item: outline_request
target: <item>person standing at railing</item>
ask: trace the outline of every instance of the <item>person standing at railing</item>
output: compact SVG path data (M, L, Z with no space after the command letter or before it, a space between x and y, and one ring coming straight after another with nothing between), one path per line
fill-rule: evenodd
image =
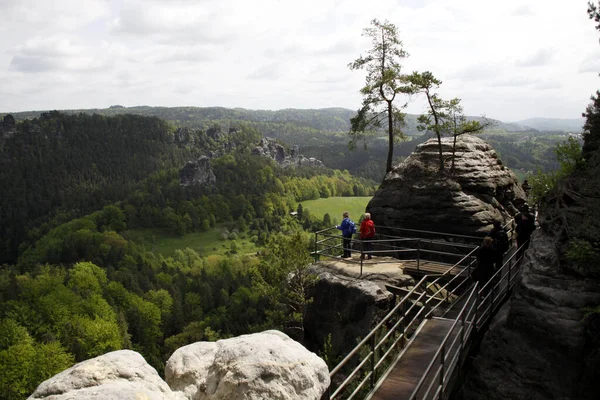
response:
M348 211L344 211L343 214L343 219L340 225L336 226L336 228L342 231L343 243L343 253L342 258L351 258L351 242L352 236L356 231L356 227L354 222L350 219L350 215Z
M521 257L523 255L524 251L528 249L531 235L535 230L535 224L534 217L526 210L515 218L517 224L515 230L517 237L516 239L517 243L517 248L520 249L517 257Z
M372 241L375 235L375 227L374 223L371 218L371 213L365 213L360 228L360 238L362 242L363 248L362 246L363 252L361 255L361 259L364 259L366 254L368 259L372 259L371 253L373 250L373 245Z
M510 246L508 235L506 231L502 226L501 221L493 221L493 229L486 235L493 239L493 247L496 251L496 255L495 268L498 269L502 268L504 254L507 252Z
M473 273L473 279L479 282L480 288L484 286L492 276L494 272L494 265L497 260L497 250L493 246L493 237L486 236L483 241L477 252L477 266Z

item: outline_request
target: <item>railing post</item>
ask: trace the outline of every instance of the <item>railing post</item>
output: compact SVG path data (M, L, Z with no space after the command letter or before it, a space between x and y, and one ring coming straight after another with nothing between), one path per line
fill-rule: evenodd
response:
M420 272L419 267L420 269L420 251L421 239L418 239L417 242L417 277L420 277Z
M511 281L511 277L513 262L513 258L512 256L509 260L508 272L507 277L507 294L510 290Z
M441 365L440 372L440 386L439 399L441 400L443 399L444 387L445 364L445 343L444 343L441 348L440 361Z
M478 286L477 288L477 292L475 310L475 317L473 323L474 324L473 326L475 330L478 330L478 326L479 312L479 306L481 302L480 293Z
M319 233L315 232L315 236L314 253L315 263L319 262L318 261L318 234Z
M461 333L461 352L464 348L465 344L464 345L464 340L465 326L466 312L463 312L461 315L461 326L462 324Z
M375 334L373 334L370 340L371 350L372 354L371 361L371 373L370 384L372 390L375 386L375 381L376 383L375 376L376 355L375 352Z

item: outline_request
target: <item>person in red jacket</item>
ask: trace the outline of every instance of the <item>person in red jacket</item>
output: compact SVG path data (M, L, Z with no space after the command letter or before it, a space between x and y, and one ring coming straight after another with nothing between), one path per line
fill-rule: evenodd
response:
M375 235L375 227L374 223L371 218L371 213L365 213L360 228L360 238L363 244L363 253L361 256L362 260L367 254L368 259L372 259L371 251L373 251L373 246L372 241Z

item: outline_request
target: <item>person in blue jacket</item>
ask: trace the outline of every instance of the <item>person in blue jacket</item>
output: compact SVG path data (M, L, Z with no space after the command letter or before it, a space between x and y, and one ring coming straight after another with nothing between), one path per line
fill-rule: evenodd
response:
M356 231L355 223L351 219L348 211L343 212L343 219L340 225L336 226L336 228L342 231L343 243L343 254L342 258L351 258L351 242L352 236Z

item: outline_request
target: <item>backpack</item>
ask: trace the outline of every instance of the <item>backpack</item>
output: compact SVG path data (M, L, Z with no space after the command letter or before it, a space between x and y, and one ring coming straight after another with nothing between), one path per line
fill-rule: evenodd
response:
M354 221L353 221L349 219L348 221L350 230L351 233L353 234L357 233L357 229L355 224Z

